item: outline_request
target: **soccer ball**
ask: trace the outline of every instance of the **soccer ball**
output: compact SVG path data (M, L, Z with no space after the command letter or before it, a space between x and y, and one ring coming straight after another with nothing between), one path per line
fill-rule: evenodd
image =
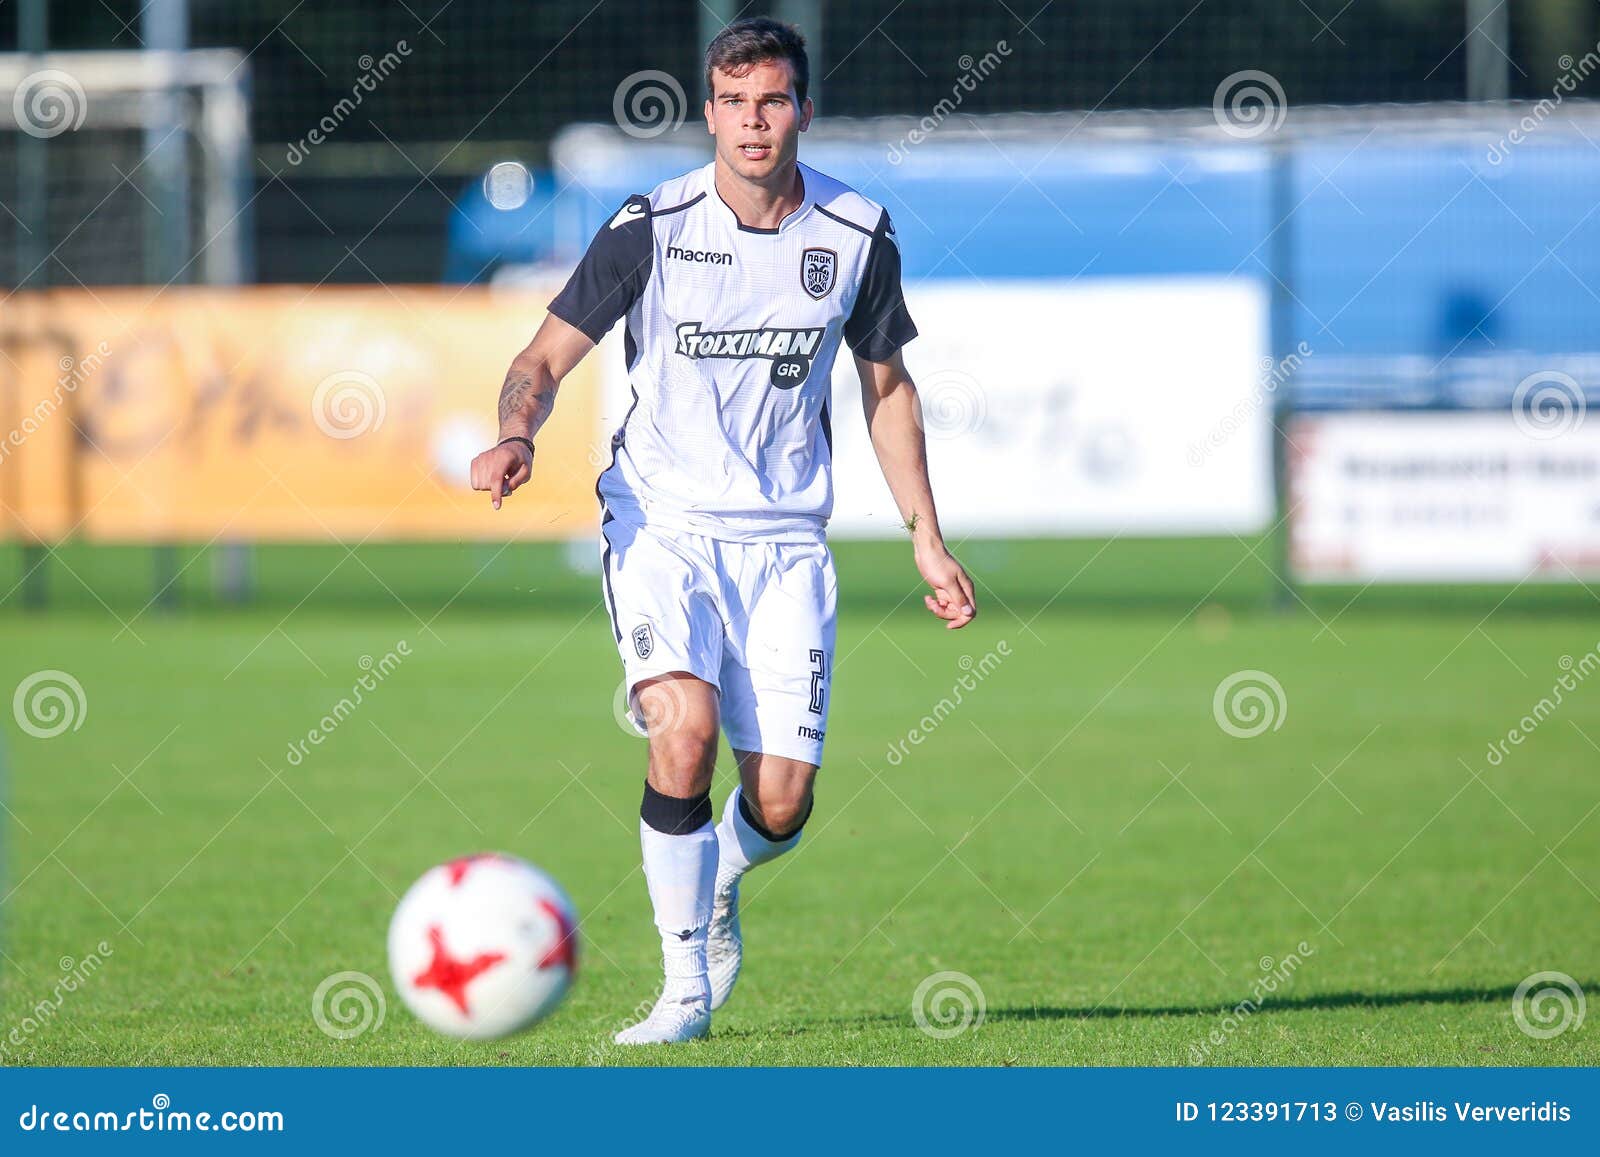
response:
M576 975L577 924L574 909L563 891L552 879L526 861L491 852L454 860L429 870L407 892L396 909L387 935L391 976L406 1006L424 1023L442 1034L469 1039L495 1038L525 1029L556 1009Z

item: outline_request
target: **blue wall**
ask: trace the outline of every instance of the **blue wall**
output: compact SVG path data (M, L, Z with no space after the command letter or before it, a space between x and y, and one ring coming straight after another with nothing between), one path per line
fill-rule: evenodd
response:
M1487 160L1489 141L1391 137L1378 130L1297 143L1285 189L1294 210L1289 222L1293 336L1317 350L1323 375L1341 358L1421 357L1437 368L1447 356L1570 353L1600 349L1600 147L1552 121L1494 165ZM804 141L802 157L887 205L901 237L907 280L1246 273L1270 282L1274 177L1270 152L1257 142L1204 146L1170 142L1113 144L1075 140L940 141L937 136L890 161L890 147ZM695 136L681 145L624 148L557 181L554 243L558 253L573 259L625 197L709 158L706 142Z

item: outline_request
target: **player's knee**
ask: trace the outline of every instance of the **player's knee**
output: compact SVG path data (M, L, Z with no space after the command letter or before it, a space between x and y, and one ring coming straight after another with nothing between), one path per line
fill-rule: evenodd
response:
M812 806L811 792L808 788L802 792L775 792L759 795L755 810L766 838L777 841L789 838L802 828L809 817Z
M650 764L653 778L673 794L687 795L708 788L715 761L717 736L716 729L685 726L654 736L650 742Z

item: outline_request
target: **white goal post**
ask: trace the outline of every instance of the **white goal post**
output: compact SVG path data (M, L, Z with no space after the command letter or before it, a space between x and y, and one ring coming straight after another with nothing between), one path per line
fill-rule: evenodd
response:
M252 182L248 63L242 53L231 50L0 53L0 234L0 280L9 285L164 283L182 269L182 281L237 285L251 280L253 263L248 216Z

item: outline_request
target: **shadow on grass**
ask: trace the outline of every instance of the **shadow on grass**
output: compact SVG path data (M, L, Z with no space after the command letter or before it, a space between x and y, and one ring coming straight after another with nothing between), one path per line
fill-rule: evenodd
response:
M1357 992L1340 992L1269 998L1253 1009L1253 1014L1435 1004L1468 1004L1510 1002L1517 991L1518 984L1487 988L1462 988L1371 993ZM1141 1018L1221 1015L1234 1011L1243 1001L1232 1004L1201 1004L1168 1006L1098 1007L1044 1006L1029 1008L989 1008L985 1020L1045 1021L1050 1020ZM1600 981L1590 980L1581 984L1585 992L1595 991ZM898 1016L883 1016L875 1019L898 1020Z
M1250 1011L1252 1015L1293 1012L1438 1004L1452 1005L1511 1003L1517 984L1486 988L1462 988L1368 993L1362 992L1338 992L1269 999ZM1015 1022L1203 1017L1228 1015L1242 1002L1122 1007L1096 1006L1051 1006L987 1008L985 1022ZM796 1036L828 1025L912 1024L909 1008L906 1012L868 1014L808 1020L805 1025L793 1024L782 1031ZM772 1035L770 1026L759 1029L718 1031L719 1038ZM1581 983L1584 992L1600 991L1600 979L1592 979Z

